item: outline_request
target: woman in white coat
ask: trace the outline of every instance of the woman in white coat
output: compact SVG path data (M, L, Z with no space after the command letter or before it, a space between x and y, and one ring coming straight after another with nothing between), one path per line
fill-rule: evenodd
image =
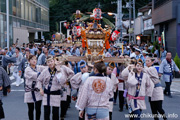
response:
M126 83L128 88L127 102L128 104L129 113L133 115L131 116L135 116L129 119L131 120L140 120L141 117L140 117L142 110L146 109L145 98L145 96L147 96L151 97L152 95L153 90L154 86L153 82L150 79L148 74L144 72L143 71L143 64L144 64L142 60L140 58L136 63L134 68L130 70L129 71L128 79Z
M158 111L162 116L164 120L166 120L167 119L165 113L165 112L162 107L162 103L164 99L163 89L160 83L159 76L157 71L155 67L151 66L153 65L153 62L151 58L149 57L147 57L146 60L146 66L148 67L145 67L145 72L147 73L154 84L154 88L153 90L152 97L149 97L149 100L151 108L152 113L154 117L154 120L159 120L158 115Z
M114 68L116 67L114 62L110 62L110 64L109 62L106 70L106 74L111 80L113 87L113 91L116 92L116 89L119 82L117 78L116 77L116 76L113 72ZM109 107L110 105L109 110L109 114L110 120L112 120L112 116L113 108L114 104L113 103L114 99L113 101L114 96L113 94L113 97L109 99Z
M41 96L39 91L41 91L36 87L37 81L37 79L41 72L43 71L44 67L45 66L42 66L36 65L37 61L37 59L35 55L30 55L28 61L30 65L25 69L25 89L24 102L27 103L28 107L28 112L29 120L33 120L34 118L34 107L36 111L36 120L40 120L41 112L41 106L42 100L42 96Z
M66 82L70 80L70 79L74 74L74 72L69 68L64 65L62 65L59 59L54 59L53 56L48 56L46 62L47 60L47 65L49 66L45 69L43 71L38 78L37 86L40 90L41 95L43 96L43 100L42 100L44 108L44 119L46 120L50 120L50 119L51 107L52 109L52 119L55 120L59 120L59 109L61 101L62 90L63 86Z

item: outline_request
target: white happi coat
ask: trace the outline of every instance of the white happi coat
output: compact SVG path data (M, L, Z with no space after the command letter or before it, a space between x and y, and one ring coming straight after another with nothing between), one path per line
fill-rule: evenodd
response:
M122 79L120 80L124 80L125 87L126 91L128 88L128 84L126 84L126 83L128 79L129 74L128 65L122 72L121 74L122 76L121 75Z
M147 73L154 84L154 85L160 83L159 76L157 71L155 67L151 66L152 67L147 68L149 67L145 67L145 69L146 73ZM155 101L164 100L164 97L163 90L162 86L157 86L159 87L155 87L153 90L152 97L151 96L151 101Z
M79 110L83 110L87 107L92 108L100 107L101 108L108 108L109 110L109 99L113 97L113 88L111 79L108 77L92 76L93 77L89 77L85 82L82 88L81 93L80 93L76 104L76 108ZM96 80L101 80L105 82L105 88L103 92L102 90L102 85L97 83ZM98 93L97 91L102 91Z
M51 89L49 90L53 91L62 90L62 87L65 83L67 81L74 75L74 72L69 68L63 65L62 65L60 69L60 73L56 73L54 77L53 77ZM50 68L48 68L46 69L42 72L38 78L37 88L38 87L39 89L44 87L43 86L47 89L48 89L48 87L51 75L50 74L48 69ZM50 95L50 106L59 107L60 107L61 95ZM43 99L43 105L47 105L47 94L44 94Z
M111 79L113 86L113 91L116 92L116 89L119 82L115 74L113 72L111 75Z
M33 69L29 66L25 69L25 73L24 74L25 78L25 82L26 86L27 87L31 89L32 89L32 85L33 81L36 81L37 83L38 72L42 72L45 67L43 66L41 66L37 65L36 67L36 71L32 70ZM34 103L34 102L31 91L27 91L29 92L25 92L24 97L24 102L27 103ZM41 96L39 91L34 91L36 99L36 101L38 101L42 100L42 96ZM36 89L36 86L35 87Z
M119 73L118 80L123 80L124 81L124 79L122 75L122 72L125 68L125 66L123 65L119 66L118 65L118 69L121 71ZM124 82L120 82L119 81L118 87L118 91L124 91Z
M170 76L166 74L164 74L165 72L168 73L172 73L173 71L177 71L178 73L179 69L173 60L171 60L172 62L171 61L172 71L170 67L170 66L165 58L160 65L159 69L159 73L163 74L163 80L166 82L170 82Z
M70 81L68 79L68 82L67 80L63 86L64 90L63 89L63 93L61 97L61 101L67 101L67 96L70 96L71 94L71 89L69 83ZM66 66L72 70L72 67L68 62L68 66Z
M129 73L128 66L121 72L123 73L121 73L123 80L127 80L128 78Z
M72 89L76 89L80 88L82 79L81 80L82 74L80 71L79 73L75 74L70 80L70 82Z
M67 101L67 96L70 96L71 90L69 85L67 85L67 81L63 86L63 87L65 91L63 91L63 93L61 97L61 101Z
M70 81L72 89L73 88L74 89L78 89L78 95L77 96L79 96L79 94L80 94L82 90L82 85L83 87L84 83L82 83L82 78L81 78L83 74L80 72L78 73L72 77Z
M116 92L116 89L119 82L115 74L113 72L111 75L111 79L110 77L112 83L110 84L112 84L113 92ZM114 105L113 101L109 101L109 111L112 112L113 111L113 107ZM114 93L113 95L112 99L114 97Z
M138 96L139 97L143 97L147 96L151 97L153 92L154 85L152 81L150 79L149 75L147 73L143 73L142 81L141 83L140 90ZM129 73L127 82L126 83L128 87L128 94L132 96L135 96L136 92L136 85L138 84L138 80L135 77L135 73L131 74L133 73ZM134 99L129 100L129 97L127 97L127 101L130 106L131 106L133 112L134 111L138 109L146 109L146 107L145 100L137 100L137 108L135 108L134 101Z
M23 56L20 52L19 55L16 59L16 63L14 63L14 67L13 71L14 73L18 73L18 69L19 65L21 62L23 58ZM16 57L16 53L15 52L12 56L12 57Z

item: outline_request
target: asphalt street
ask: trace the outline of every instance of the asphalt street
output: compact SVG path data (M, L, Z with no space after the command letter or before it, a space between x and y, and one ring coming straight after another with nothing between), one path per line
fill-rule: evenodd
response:
M3 105L5 113L6 118L3 120L28 120L27 104L24 103L24 94L23 83L18 87L17 87L14 85L12 85L12 89L11 93L7 96L3 98ZM170 120L180 120L180 79L174 79L174 81L172 85L172 94L173 98L168 98L170 97L165 96L165 99L163 103L163 107L166 113L167 116L168 114L170 118L167 119ZM128 112L128 110L126 110L124 106L124 112L119 112L119 106L117 102L117 105L114 105L113 120L128 120L128 118L125 118L125 117ZM69 108L66 116L65 120L78 120L78 112L75 108L75 102L72 102L71 104L71 108ZM142 120L152 120L151 115L150 117L151 112L149 104L147 97L146 100L147 110L143 110L143 116ZM44 118L43 107L42 105L42 109L41 120L45 119ZM14 82L14 80L11 81Z

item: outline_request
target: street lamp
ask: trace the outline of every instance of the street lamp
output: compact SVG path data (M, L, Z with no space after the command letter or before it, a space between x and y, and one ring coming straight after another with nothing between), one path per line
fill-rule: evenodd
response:
M112 16L113 14L115 17L115 25L117 31L117 26L118 28L117 23L117 14L116 13L108 12L108 15Z
M9 0L6 0L6 18L7 22L6 20L7 26L7 47L9 51Z
M61 24L65 22L67 22L67 20L63 20L65 21L60 21L60 35L62 33L61 30Z
M113 15L117 16L116 15L118 14L109 12L108 11L108 15L112 16Z

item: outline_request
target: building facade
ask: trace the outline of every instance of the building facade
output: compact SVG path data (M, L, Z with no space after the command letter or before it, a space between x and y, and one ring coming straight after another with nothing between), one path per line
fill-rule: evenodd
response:
M38 32L43 33L41 32L49 31L49 0L9 0L9 29L10 37L9 35L10 41L10 45L17 42L17 44L21 45L23 43L27 43L33 41L35 40L33 39L41 39L37 34ZM7 36L6 17L6 0L0 0L0 47L2 47L2 48L7 46Z
M139 44L144 42L147 43L151 43L155 41L154 30L154 25L152 23L152 2L149 2L147 5L139 9L138 10L138 16L135 20L135 28L134 32L135 36L139 36L140 38L140 40L137 40L138 45Z
M172 52L172 53L174 57L177 52L180 57L180 54L180 18L180 0L153 0L152 5L152 23L154 24L156 33L159 37L163 38L162 41L165 48L167 50Z

